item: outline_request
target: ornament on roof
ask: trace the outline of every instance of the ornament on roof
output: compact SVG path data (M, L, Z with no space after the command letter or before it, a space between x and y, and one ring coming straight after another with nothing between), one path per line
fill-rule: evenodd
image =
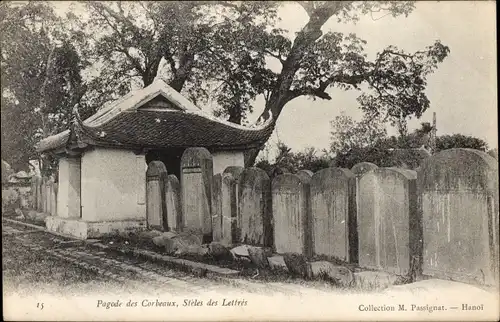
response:
M273 116L272 111L270 110L266 113L268 113L268 115L267 119L263 119L262 117L259 117L255 123L250 126L250 128L257 128L259 127L264 128L271 124L272 124Z
M68 142L71 141L75 142L79 148L83 148L87 146L83 141L81 137L82 131L83 131L82 127L83 125L78 109L79 103L75 104L72 110L72 115L70 123L70 133L71 133L69 137Z

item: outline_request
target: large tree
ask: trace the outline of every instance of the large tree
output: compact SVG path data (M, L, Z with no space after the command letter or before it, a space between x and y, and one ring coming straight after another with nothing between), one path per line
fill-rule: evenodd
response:
M438 41L426 48L410 54L394 46L389 46L378 53L373 61L368 60L363 47L366 42L353 34L344 35L338 32L323 32L322 28L331 18L346 23L355 23L361 15L385 11L395 16L410 14L414 8L414 2L402 1L358 2L352 1L298 1L308 16L308 21L292 40L287 36L286 31L276 28L278 2L220 2L193 1L189 2L155 2L119 3L87 2L91 15L86 25L92 30L105 31L104 36L94 38L95 53L101 60L101 77L95 81L112 85L110 90L124 84L122 80L128 78L139 79L145 87L159 74L165 75L176 90L186 92L194 101L206 99L212 94L219 106L216 113L240 124L252 107L251 103L257 95L265 96L265 108L259 120L268 120L271 111L274 124L287 103L301 96L332 100L328 88L364 89L358 100L361 108L367 112L383 115L395 124L404 125L406 117L413 116L419 117L430 105L425 93L426 78L449 53L449 49ZM273 71L266 63L270 58L282 64L278 72ZM255 160L257 152L251 156L250 164Z
M162 77L176 90L189 96L195 103L206 101L212 91L220 108L217 113L228 117L231 122L240 123L251 106L247 103L258 95L261 84L255 78L266 72L264 68L264 57L253 57L242 44L251 37L247 30L250 25L252 29L263 30L272 25L276 18L277 4L272 2L220 2L200 1L172 2L103 2L89 1L85 3L90 17L69 17L88 35L81 46L89 57L95 62L99 75L88 85L98 92L92 97L97 106L130 90L132 83L144 86L150 85L157 76Z
M35 145L42 137L56 133L66 128L70 112L73 106L78 103L85 90L80 74L84 65L75 49L62 32L62 22L54 13L52 7L44 3L31 2L19 3L1 2L0 7L1 61L2 123L2 159L6 160L15 170L28 169L29 160L39 157L35 151Z
M83 79L87 91L78 91L70 97L83 97L81 103L90 111L130 90L133 83L146 87L157 77L165 77L173 88L187 95L196 103L211 101L217 104L216 114L240 124L252 109L252 103L259 94L265 98L265 108L259 120L266 120L272 115L273 126L288 102L298 97L307 96L328 100L332 99L329 88L354 89L362 90L358 100L362 109L377 116L381 115L396 123L410 116L419 117L430 105L424 92L427 77L448 54L449 49L438 41L426 48L410 54L391 45L379 52L373 61L367 59L364 49L365 41L352 34L345 35L339 32L323 32L322 27L332 18L344 23L354 23L360 16L375 12L386 11L394 16L407 15L414 9L414 3L405 1L356 2L352 1L298 1L308 16L307 22L291 39L285 30L277 28L279 2L248 1L124 2L105 2L89 1L84 4L87 9L87 16L71 12L59 30L73 47L65 46L91 62L93 66ZM247 164L253 164L258 153L257 149L248 156ZM276 70L269 67L268 60L273 60L282 66ZM46 46L41 56L48 57L52 46Z

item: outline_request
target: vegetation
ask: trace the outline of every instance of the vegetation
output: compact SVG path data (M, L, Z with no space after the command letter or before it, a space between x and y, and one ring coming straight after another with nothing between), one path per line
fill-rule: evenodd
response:
M236 123L243 123L248 113L252 111L252 102L259 94L265 98L265 108L259 120L268 119L271 111L274 124L287 103L298 97L303 96L330 100L329 88L363 90L358 100L361 108L368 113L385 116L390 122L399 122L409 116L420 116L430 105L425 93L426 79L448 55L449 49L438 41L419 51L408 53L391 45L379 52L373 61L367 59L364 49L365 41L352 34L347 35L337 32L323 32L322 28L328 20L335 19L342 23L355 23L361 15L384 11L395 16L406 16L414 10L414 3L406 1L355 2L351 1L297 1L310 18L294 37L287 36L289 31L277 28L279 2L222 1L156 2L88 2L73 3L66 15L56 12L51 3L33 2L5 2L0 5L0 29L2 36L2 142L2 158L17 169L27 166L27 160L38 157L33 148L41 138L66 128L73 106L77 105L81 114L86 117L107 102L116 98L133 88L149 85L155 77L162 77L174 88L201 105L209 101L217 103L216 114ZM269 60L282 66L277 71L269 67ZM257 156L258 149L250 157L251 165Z
M358 123L349 118L341 115L332 122L331 153L335 155L334 166L349 168L360 162L371 162L381 167L389 167L394 166L413 169L417 168L423 160L433 152L454 148L468 148L487 151L487 144L481 139L460 134L437 136L435 151L431 151L430 135L432 130L430 123L422 123L421 127L409 134L389 137L385 134L383 123L374 120L367 122L366 118ZM353 136L350 140L346 139Z
M269 159L262 158L256 162L255 166L262 169L272 178L285 172L295 173L300 170L309 170L314 172L329 167L332 160L326 151L320 154L318 152L315 148L310 147L298 152L292 152L292 149L282 142L278 142L276 146L277 150L277 155L273 163Z
M300 170L305 169L315 172L321 169L333 166L351 169L356 164L362 162L370 162L382 167L399 167L413 169L417 168L425 158L431 154L430 134L433 127L428 123L422 123L421 127L410 133L402 136L387 136L385 125L380 119L364 117L361 121L357 122L343 113L332 121L332 125L330 149L319 154L315 148L307 148L299 152L294 152L281 141L276 145L277 155L274 161L263 158L257 162L256 166L263 169L272 177L285 172L295 173ZM436 136L436 152L453 148L468 148L490 153L493 157L498 156L497 149L489 150L486 142L478 138L457 134Z

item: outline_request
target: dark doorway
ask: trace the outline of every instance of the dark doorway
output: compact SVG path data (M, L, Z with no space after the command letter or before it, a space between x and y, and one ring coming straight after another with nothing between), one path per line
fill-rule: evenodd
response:
M185 148L167 148L169 149L155 150L151 150L147 152L146 157L146 163L148 164L152 161L161 161L166 165L168 175L173 174L180 180L181 162L181 158Z

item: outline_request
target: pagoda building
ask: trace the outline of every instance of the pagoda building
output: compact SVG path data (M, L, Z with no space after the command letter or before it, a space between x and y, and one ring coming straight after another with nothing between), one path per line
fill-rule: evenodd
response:
M202 110L160 79L145 88L132 92L102 108L86 120L81 120L76 109L69 129L42 140L37 147L38 152L55 154L59 159L58 175L57 216L50 216L46 223L50 230L66 233L85 238L89 230L122 230L144 225L146 218L146 174L147 164L154 160L162 161L166 166L168 174L175 174L180 180L180 162L184 150L190 147L204 147L212 154L214 174L222 173L227 166L245 166L245 156L253 149L258 149L267 141L273 130L271 118L263 124L252 127L242 126L216 118Z

